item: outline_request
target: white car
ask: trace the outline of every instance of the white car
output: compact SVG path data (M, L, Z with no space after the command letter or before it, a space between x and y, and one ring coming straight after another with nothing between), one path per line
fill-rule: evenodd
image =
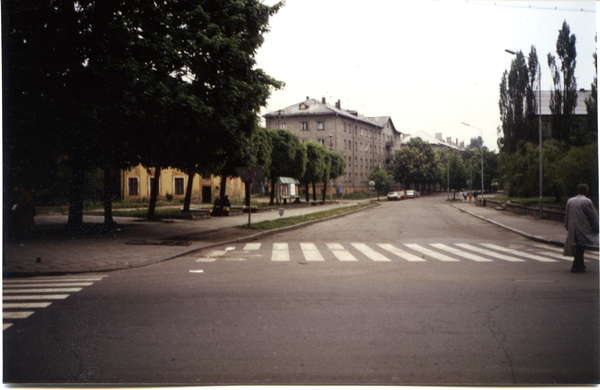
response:
M389 192L387 195L387 199L388 201L395 200L400 200L400 194L399 196L398 192Z
M414 199L416 197L415 195L415 191L413 190L406 190L407 197L410 198Z

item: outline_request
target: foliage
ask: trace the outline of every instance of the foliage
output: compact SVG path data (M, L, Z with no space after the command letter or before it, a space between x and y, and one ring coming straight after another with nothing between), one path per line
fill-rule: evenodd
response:
M414 137L400 149L395 151L395 155L391 165L391 170L395 181L398 182L423 184L428 181L438 180L439 174L439 170L436 163L435 153L430 145L419 138Z
M142 162L146 166L172 166L191 172L197 165L208 165L224 152L218 146L226 146L240 134L250 135L256 126L258 109L265 104L271 89L282 85L255 67L255 54L267 30L268 19L283 5L267 6L257 0L224 0L217 3L209 0L167 0L156 2L133 0L64 2L60 0L28 2L8 2L3 10L6 36L7 78L11 80L5 96L11 101L6 128L10 134L5 139L5 177L12 182L19 179L30 181L34 190L47 185L46 174L55 170L59 160L72 167L71 201L75 223L80 223L85 170L101 169L119 169Z
M305 145L301 143L299 137L295 135L288 130L282 129L268 130L272 147L271 166L269 174L271 181L272 187L270 204L274 204L275 188L276 182L278 177L283 177L302 178L305 172L307 163L307 149Z
M388 173L384 170L379 167L377 164L373 169L368 175L368 181L372 181L375 182L375 189L377 192L378 199L380 191L382 193L386 191L390 186L393 182L393 177Z

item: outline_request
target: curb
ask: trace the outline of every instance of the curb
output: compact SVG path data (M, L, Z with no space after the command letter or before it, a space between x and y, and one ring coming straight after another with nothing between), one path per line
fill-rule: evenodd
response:
M556 246L564 247L564 243L553 240L543 237L539 236L535 236L521 231L517 229L507 226L493 220L484 217L466 210L456 205L451 205L463 212L503 228L520 235L524 237L534 241Z

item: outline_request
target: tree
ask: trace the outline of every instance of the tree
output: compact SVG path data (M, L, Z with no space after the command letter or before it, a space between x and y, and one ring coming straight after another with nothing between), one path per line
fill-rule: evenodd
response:
M393 177L396 182L422 184L428 181L437 179L437 173L435 153L430 145L419 138L413 138L400 149L396 150L394 158L391 164Z
M577 147L572 147L564 156L564 157L557 166L557 176L563 192L569 197L577 195L577 186L581 183L587 183L590 189L589 196L598 208L598 197L599 193L598 180L598 143L595 142L588 145Z
M456 153L450 153L449 160L449 183L450 189L454 189L454 200L455 198L456 192L464 188L465 188L468 177L467 169L464 163L462 158Z
M476 137L478 138L471 138L469 148L472 149L478 149L482 147L483 145L483 140L481 136Z
M154 167L181 166L188 170L218 155L217 143L231 141L239 132L252 133L251 122L267 99L270 89L282 85L255 67L254 56L267 31L268 19L281 7L281 3L269 8L258 0L225 0L217 3L207 0L166 0L155 2L117 0L109 2L86 0L74 3L61 0L9 3L3 10L9 60L8 77L11 81L7 95L11 100L8 128L12 135L7 148L20 143L26 136L31 138L20 151L23 157L16 159L14 153L9 154L11 171L29 174L13 166L24 160L64 156L73 173L69 222L75 225L82 223L82 185L85 171L100 167L107 171L139 163ZM182 162L182 156L189 156L191 148L198 160Z
M375 188L377 192L377 197L379 201L379 193L387 190L393 182L393 177L388 173L384 170L379 167L377 164L373 169L368 175L368 181L372 181L375 182Z
M569 142L574 122L573 116L577 103L577 85L575 77L576 59L576 38L574 34L570 34L570 29L568 24L564 21L557 40L556 47L556 52L560 61L560 71L562 74L562 85L555 57L550 53L548 53L548 64L551 70L553 79L554 89L551 93L550 108L553 114L552 132L552 136L560 140Z
M323 202L325 201L326 189L328 181L337 179L345 174L346 163L345 159L343 155L336 151L326 150L328 157L329 163L329 167L326 171L328 175L328 179L324 181L323 198Z
M592 139L597 139L598 133L598 116L597 93L598 95L597 86L597 53L593 53L594 65L596 72L593 81L591 85L591 96L585 99L587 115L586 131ZM587 145L591 142L586 142ZM596 39L597 42L597 36Z
M525 109L526 94L529 81L529 71L523 54L520 50L511 63L511 67L510 72L505 70L500 85L500 97L499 104L502 126L501 149L510 153L516 150L518 141L526 132Z
M316 200L316 184L323 176L325 168L325 157L326 151L323 146L312 141L307 141L305 144L307 152L307 163L305 172L303 176L299 181L305 185L306 193L306 201L309 202L309 184L312 183L313 191L313 200Z
M272 147L272 159L269 175L271 182L271 193L270 204L274 205L275 187L278 177L284 177L301 178L304 174L307 162L306 153L306 147L303 145L298 137L287 130L281 129L269 130Z

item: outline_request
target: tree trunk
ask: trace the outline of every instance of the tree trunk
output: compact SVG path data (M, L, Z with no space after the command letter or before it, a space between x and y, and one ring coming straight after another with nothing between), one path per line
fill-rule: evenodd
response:
M111 225L115 224L113 219L112 208L112 202L113 180L112 182L113 174L112 176L113 170L109 167L105 167L104 172L104 191L102 195L103 199L104 211L104 225Z
M147 219L150 221L155 219L155 211L156 205L159 189L159 182L161 170L160 166L155 168L154 180L151 189L151 194L150 203L148 211L148 215Z
M277 180L277 177L273 176L275 177L271 178L271 188L270 201L269 205L274 205L275 189L276 184Z
M316 184L313 180L312 184L313 192L313 200L316 201Z
M225 174L221 174L221 181L220 196L222 200L225 197L227 185L227 175Z
M190 210L191 199L193 187L193 181L196 174L195 170L190 170L188 173L188 182L186 188L186 192L184 200L183 212L189 212Z
M327 180L324 184L323 189L323 204L325 203L326 199Z
M70 200L68 221L68 225L71 227L79 226L83 224L83 203L85 179L85 170L82 165L75 161L72 164L72 175L69 187L69 194Z
M306 202L309 202L309 182L307 182L305 183L306 193Z

